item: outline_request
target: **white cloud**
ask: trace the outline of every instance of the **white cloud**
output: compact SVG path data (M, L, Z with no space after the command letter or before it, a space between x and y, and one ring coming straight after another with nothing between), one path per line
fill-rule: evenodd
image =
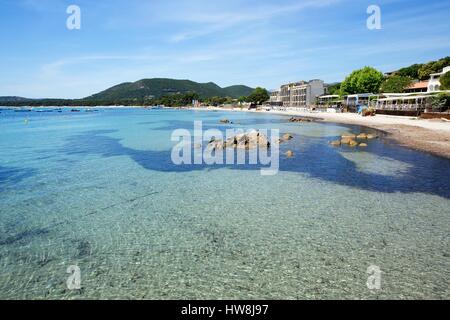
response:
M285 4L278 3L274 5L263 5L244 9L240 7L228 11L222 12L216 9L207 11L201 9L193 13L186 14L184 10L179 10L180 14L168 15L165 17L170 21L182 22L192 25L191 29L176 34L171 37L169 41L178 42L183 41L225 30L243 24L255 22L266 21L287 14L294 14L309 8L319 8L331 5L342 1L340 0L311 0Z

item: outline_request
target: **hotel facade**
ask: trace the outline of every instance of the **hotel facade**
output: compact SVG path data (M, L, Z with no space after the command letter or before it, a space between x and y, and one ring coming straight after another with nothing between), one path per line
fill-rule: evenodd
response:
M293 83L285 84L280 87L280 90L272 92L269 100L269 104L273 106L291 107L298 108L305 108L315 104L318 97L322 96L325 92L324 82L321 80L315 79L307 82L305 81L301 81Z
M445 67L442 72L433 74L430 75L430 79L428 83L428 92L436 92L441 90L440 85L441 87L440 78L440 77L448 72L450 72L450 65L449 67Z

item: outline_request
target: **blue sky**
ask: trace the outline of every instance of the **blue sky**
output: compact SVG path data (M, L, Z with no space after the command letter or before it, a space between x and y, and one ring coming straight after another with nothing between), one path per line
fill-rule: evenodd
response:
M286 82L319 78L329 82L340 81L354 69L369 65L385 71L420 62L425 62L450 55L450 1L396 0L270 0L183 0L97 0L0 0L0 95L15 95L36 98L46 97L71 98L85 97L119 83L143 78L164 77L207 82L212 81L222 86L242 84L273 89ZM366 25L368 5L381 6L382 30L368 30ZM66 29L67 7L73 3L81 8L81 30Z

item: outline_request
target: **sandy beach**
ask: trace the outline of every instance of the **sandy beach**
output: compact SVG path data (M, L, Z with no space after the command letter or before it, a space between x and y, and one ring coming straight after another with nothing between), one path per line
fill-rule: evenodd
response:
M350 113L338 113L287 111L264 111L242 110L244 112L269 113L289 116L314 118L320 121L356 125L360 125L380 130L386 133L388 138L403 146L430 153L439 156L450 158L450 122L439 119L427 120L414 117L391 116L385 115L377 115L373 117L363 117L358 114ZM239 109L233 109L236 111L242 111ZM224 110L219 108L217 110Z

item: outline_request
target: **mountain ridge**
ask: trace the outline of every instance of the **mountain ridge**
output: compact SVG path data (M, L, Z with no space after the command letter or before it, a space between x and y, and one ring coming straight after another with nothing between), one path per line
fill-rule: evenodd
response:
M83 99L105 100L110 99L142 99L161 98L162 96L179 93L184 94L190 92L194 92L203 98L208 98L216 96L221 97L227 97L236 98L249 95L254 89L244 85L235 85L222 88L213 82L201 83L195 82L191 80L185 79L155 78L143 79L134 82L125 82L111 87L107 89L87 97Z
M18 96L0 96L0 102L14 102L29 101L34 99L32 99L26 98Z

